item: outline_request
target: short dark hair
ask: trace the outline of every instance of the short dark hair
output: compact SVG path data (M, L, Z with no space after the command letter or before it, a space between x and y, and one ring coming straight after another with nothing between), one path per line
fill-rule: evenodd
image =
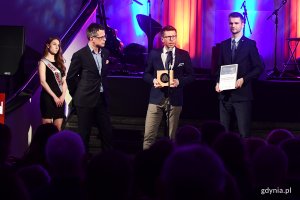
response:
M244 22L245 24L245 20L242 14L238 12L233 12L229 14L229 18L240 18L243 24Z
M96 32L100 30L105 30L105 27L103 25L95 23L91 23L88 27L86 31L86 34L89 41L90 37L96 36L97 34Z
M176 28L172 27L174 26L169 25L165 26L161 29L160 34L162 38L164 36L164 32L167 31L175 31L177 34L177 32Z

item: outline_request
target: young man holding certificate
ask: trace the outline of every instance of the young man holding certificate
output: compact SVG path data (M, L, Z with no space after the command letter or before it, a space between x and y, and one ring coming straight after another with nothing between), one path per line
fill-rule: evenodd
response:
M190 57L188 52L176 47L177 36L177 32L175 28L171 26L164 26L161 31L161 40L164 46L163 48L158 49L154 49L150 52L147 66L144 73L144 80L152 86L151 89L149 102L145 124L145 130L143 148L148 149L155 141L163 114L167 114L168 136L173 140L177 128L180 114L182 109L183 99L183 87L194 80L194 74Z
M252 87L252 81L258 78L263 70L262 64L255 41L243 36L243 30L245 21L242 15L238 12L234 12L229 15L229 27L232 34L232 37L222 42L220 46L220 52L218 62L219 69L217 72L217 82L215 88L216 92L220 93L219 99L220 113L220 121L225 127L227 131L232 131L233 118L236 118L239 132L243 137L247 137L250 135L251 123L251 101L253 100Z

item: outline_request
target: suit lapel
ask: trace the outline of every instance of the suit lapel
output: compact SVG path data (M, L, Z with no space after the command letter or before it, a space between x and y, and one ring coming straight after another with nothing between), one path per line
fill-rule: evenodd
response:
M106 62L108 59L109 55L108 50L107 50L103 48L102 47L101 54L102 61L101 76L106 69L107 69L107 65Z
M95 70L96 68L98 70L97 66L91 51L88 45L87 45L85 50L87 51L85 51L86 57L87 58L89 63L90 63L91 66L95 66Z
M236 52L236 54L235 58L237 58L239 54L239 53L245 44L245 39L243 35L239 42Z
M229 58L227 59L231 60L231 53L232 55L231 50L231 38L229 38L229 39L225 41L225 58Z
M160 70L164 70L165 68L164 69L164 64L162 60L163 47L162 49L161 47L161 51L157 51L158 53L158 55L156 55L160 58L156 60L160 60L159 61L157 68Z
M181 60L180 56L181 57L180 53L178 49L178 48L175 47L175 58L174 62L173 69L177 67L176 66L180 65L179 64L180 59Z

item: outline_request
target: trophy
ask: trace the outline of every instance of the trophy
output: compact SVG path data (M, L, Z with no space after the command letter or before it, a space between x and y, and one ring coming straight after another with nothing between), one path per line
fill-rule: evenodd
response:
M157 70L157 80L160 84L161 86L166 87L164 86L169 86L169 80L171 85L172 82L173 84L174 74L173 70Z

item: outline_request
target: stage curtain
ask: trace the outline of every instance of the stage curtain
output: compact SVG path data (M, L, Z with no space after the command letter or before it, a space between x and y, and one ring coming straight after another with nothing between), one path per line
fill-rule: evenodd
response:
M200 60L200 56L202 51L202 39L203 17L202 13L203 7L203 1L195 0L164 0L164 7L165 12L163 20L164 24L168 24L174 26L177 30L177 46L188 51L189 51L191 57L194 63L198 63L198 66L194 67L199 67Z
M292 0L288 1L286 6L285 9L285 14L286 12L285 19L285 33L284 35L286 39L289 38L300 38L300 1L298 0ZM285 56L286 60L290 55L290 53L288 50L288 44L286 41L285 50ZM300 57L300 45L299 45L296 51L296 57ZM294 47L295 43L290 45L292 45L292 49Z

